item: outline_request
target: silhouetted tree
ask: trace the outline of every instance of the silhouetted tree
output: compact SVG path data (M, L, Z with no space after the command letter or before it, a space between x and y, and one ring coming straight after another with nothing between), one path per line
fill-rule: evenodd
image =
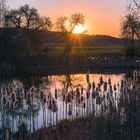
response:
M12 27L21 28L22 26L22 21L23 23L22 16L20 10L12 10L10 11L9 11L5 17L5 27Z
M73 31L76 25L82 24L82 26L85 22L85 19L83 14L79 13L75 13L69 17L66 17L62 16L58 18L57 17L56 27L57 25L57 30L63 33L64 36L66 41L66 48L67 52L70 52L72 47L72 37Z
M3 27L4 25L4 21L5 15L7 11L7 7L6 2L8 1L4 0L0 0L0 27Z
M127 39L131 40L131 47L135 46L134 45L134 39L140 40L140 22L138 18L133 15L129 14L127 15L126 15L122 25L122 33L123 37L127 38Z
M29 29L33 27L34 29L34 25L35 27L38 21L39 23L39 17L40 19L38 12L37 13L37 9L33 8L30 8L29 5L23 5L25 6L21 6L19 10L20 11L22 16L24 19L24 24L25 28Z
M23 6L22 6L18 9L14 10L10 10L5 17L5 27L12 27L28 29L28 30L31 29L43 29L50 30L52 26L52 22L51 22L50 18L43 17L43 18L40 16L37 10L38 9L32 8L30 8L29 5L25 5Z
M122 36L127 39L129 40L129 46L130 52L134 51L135 48L134 48L136 40L140 41L140 14L139 16L140 12L139 13L140 9L140 5L139 1L131 1L128 6L127 13L124 18L122 23L121 28Z

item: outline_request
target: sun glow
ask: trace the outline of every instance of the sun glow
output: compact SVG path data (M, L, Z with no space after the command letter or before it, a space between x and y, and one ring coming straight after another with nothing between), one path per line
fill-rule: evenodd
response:
M77 24L79 25L76 25L73 31L74 34L79 34L84 32L85 30L84 26L81 24Z

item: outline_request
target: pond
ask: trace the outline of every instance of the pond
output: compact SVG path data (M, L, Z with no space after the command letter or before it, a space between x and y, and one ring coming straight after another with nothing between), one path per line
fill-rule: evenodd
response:
M45 76L22 78L17 78L1 82L0 85L0 122L1 140L5 137L10 137L11 134L15 134L19 132L20 126L24 125L26 130L31 133L33 133L39 129L54 126L63 120L73 120L82 118L91 117L96 118L102 116L106 116L112 111L111 107L115 108L120 114L120 122L123 123L127 119L125 109L123 105L119 106L123 101L130 100L126 93L133 90L135 83L138 83L140 80L140 71L134 71L130 73L110 74L96 74L92 73L63 75L57 75Z

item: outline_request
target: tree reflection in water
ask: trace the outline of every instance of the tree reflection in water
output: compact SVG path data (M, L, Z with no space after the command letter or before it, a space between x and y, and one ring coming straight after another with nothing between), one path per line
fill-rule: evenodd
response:
M139 83L140 81L140 74L138 71L134 71L132 76L128 78L125 74L115 75L99 75L89 74L73 75L51 76L39 78L39 83L35 82L31 85L29 80L21 82L18 80L14 80L10 82L1 83L0 88L1 88L0 93L0 120L0 139L10 139L14 138L21 139L28 139L32 137L32 134L39 129L51 126L54 126L62 120L69 119L67 120L72 120L90 117L93 118L99 118L104 117L108 122L110 126L112 122L116 115L119 119L120 125L124 126L124 124L129 123L128 125L131 129L126 130L128 134L132 139L135 132L132 128L134 128L136 114L132 114L132 111L135 106L136 102L137 91L140 87Z

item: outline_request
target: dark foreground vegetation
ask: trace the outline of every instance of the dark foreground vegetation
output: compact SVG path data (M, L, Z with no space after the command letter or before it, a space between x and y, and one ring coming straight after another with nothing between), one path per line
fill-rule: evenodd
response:
M23 85L17 81L9 83L9 81L1 84L1 106L0 110L2 115L1 120L0 137L1 139L20 140L77 140L95 140L93 139L102 140L139 140L140 136L140 96L139 92L140 88L140 72L135 70L133 73L129 73L125 75L121 81L116 78L113 80L109 74L109 79L106 80L102 76L100 77L99 82L91 82L95 79L87 73L85 76L86 80L86 86L82 85L79 88L79 82L77 86L72 85L71 76L65 75L62 83L65 85L60 90L56 88L51 91L44 86L43 88L40 80L41 87L39 86L34 87L35 83L34 84L27 78ZM42 110L42 116L39 115L40 109ZM48 84L49 80L46 79ZM46 93L44 89L48 91ZM44 77L42 80L45 81ZM63 103L60 105L59 103Z
M122 99L121 99L119 104L119 108L117 111L110 103L110 113L108 114L101 114L101 116L96 118L95 117L91 115L90 117L73 120L64 120L59 123L55 126L53 126L46 128L41 129L34 133L32 136L34 140L95 140L93 139L100 140L139 140L140 138L140 109L140 101L139 86L140 85L135 83L133 90L127 89L127 88L124 90L128 91L122 95ZM121 115L121 109L124 108L126 115L125 113L126 116Z
M34 140L95 140L93 139L100 140L122 140L126 139L131 140L130 136L128 131L129 131L127 127L128 127L127 124L121 125L121 123L119 123L119 119L117 115L119 115L114 113L114 116L112 117L106 118L102 117L98 118L95 119L91 117L83 119L79 119L72 121L67 120L60 122L57 126L53 126L45 129L41 129L33 135L35 136ZM134 139L139 138L139 130L137 130L137 134L133 134L133 137Z

